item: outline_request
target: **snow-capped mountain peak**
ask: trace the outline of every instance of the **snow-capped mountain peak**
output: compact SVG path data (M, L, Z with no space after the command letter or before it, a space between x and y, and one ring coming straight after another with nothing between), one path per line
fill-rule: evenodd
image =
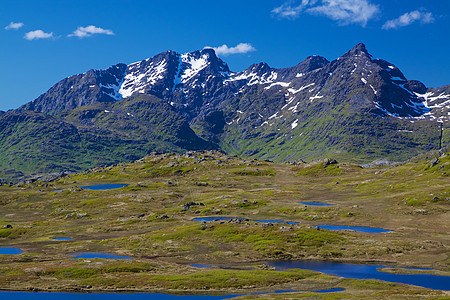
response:
M93 70L66 78L23 108L52 114L97 102L113 102L130 97L135 94L150 94L160 99L193 118L203 111L209 112L213 107L227 101L239 101L241 96L249 93L261 99L271 98L270 107L278 105L277 110L264 108L265 112L257 112L266 117L278 112L280 116L296 113L307 106L323 103L340 103L352 100L352 104L361 107L378 115L388 115L399 118L450 118L447 114L449 89L436 90L428 89L421 82L407 79L395 65L382 59L373 59L363 44L358 44L345 54L331 62L321 56L311 56L293 67L275 69L264 63L253 64L242 72L232 73L225 62L218 58L214 50L209 48L181 54L174 51L167 51L129 65L119 64L104 70Z
M231 74L230 78L225 81L246 81L247 85L264 84L270 84L276 81L279 76L275 70L265 63L260 63L258 64L254 64L242 72L236 73Z
M179 87L187 84L192 85L191 81L202 74L205 75L216 75L227 76L230 72L227 65L216 56L213 49L203 49L205 50L191 52L182 54L172 51L168 51L147 59L128 65L125 76L118 89L119 96L114 98L116 99L129 97L135 93L150 93L164 98L168 96L168 92L172 92Z
M209 58L208 54L203 54L198 58L197 58L189 53L188 53L181 55L181 61L184 68L180 75L183 83L187 82L207 66L209 62L208 63L208 58Z

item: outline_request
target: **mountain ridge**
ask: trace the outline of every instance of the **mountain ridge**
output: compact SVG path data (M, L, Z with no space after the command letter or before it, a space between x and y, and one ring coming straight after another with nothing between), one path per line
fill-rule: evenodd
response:
M213 49L205 49L181 54L170 50L128 65L118 64L104 70L93 70L65 78L36 99L15 110L0 114L0 148L5 154L0 159L0 167L32 172L37 164L20 162L28 156L39 162L50 160L51 166L46 171L81 169L105 163L112 163L138 158L153 150L182 152L190 150L221 149L227 153L252 158L270 159L276 161L309 160L332 156L339 159L366 162L379 158L404 160L422 152L435 149L440 145L447 145L450 138L447 124L450 117L450 85L438 88L427 88L421 81L407 79L395 65L384 60L373 58L362 42L331 62L320 56L310 56L293 67L276 69L263 62L252 65L240 72L232 72L226 63L216 55ZM78 138L74 143L67 143L57 134L53 137L62 150L53 160L36 152L39 133L22 130L31 119L25 117L29 111L41 116L40 121L57 130L52 119L74 127ZM23 133L23 146L19 149L10 144L8 122L14 119L16 134ZM52 140L52 131L42 131L47 133L41 139ZM76 155L66 152L66 148L80 153ZM438 122L443 122L443 133Z
M195 93L199 87L192 85L192 81L198 80L205 81L205 78L197 77L220 76L223 82L238 81L248 79L250 85L256 83L274 83L274 78L281 77L279 82L290 81L303 77L307 73L320 69L327 66L331 67L340 60L363 56L387 72L380 72L380 76L386 81L390 81L397 86L396 94L403 93L400 98L412 97L408 106L399 110L394 107L385 107L396 100L391 98L388 105L380 104L382 112L399 117L422 115L430 111L425 107L420 105L420 98L427 100L421 95L446 87L434 88L428 88L418 80L407 80L403 73L394 65L382 59L372 59L364 44L360 43L337 59L330 62L325 58L316 55L308 57L294 67L276 69L263 62L255 64L240 72L231 72L226 63L216 56L215 51L210 48L181 54L171 50L166 51L149 58L127 65L120 63L103 70L90 70L84 73L71 76L59 82L48 91L36 99L19 108L18 111L31 110L45 113L56 114L64 110L68 110L95 102L110 102L128 97L137 92L152 94L164 100L175 100L170 102L187 106L184 93ZM88 85L93 90L81 99L74 99L70 92L65 98L58 90L56 93L59 99L67 100L68 97L72 102L63 107L47 108L38 102L47 102L46 95L55 93L51 90L59 88L61 84L70 79L78 79L82 82L86 81L82 88ZM196 106L200 105L198 99L194 99L188 104ZM49 97L48 102L54 103L56 97ZM362 83L368 79L361 78ZM371 85L372 90L376 93L375 88Z

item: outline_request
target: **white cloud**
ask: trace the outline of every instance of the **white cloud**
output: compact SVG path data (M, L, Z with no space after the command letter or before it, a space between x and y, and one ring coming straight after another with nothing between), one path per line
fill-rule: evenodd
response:
M416 10L408 13L406 13L395 19L387 21L382 27L383 29L387 30L392 29L396 29L400 27L404 27L412 24L416 22L420 22L422 24L432 23L434 22L434 18L432 14L433 13L428 12Z
M293 19L297 18L303 9L304 7L301 5L292 7L291 5L287 3L275 8L271 11L275 16L277 16L281 18Z
M293 2L292 1L284 3L284 4L280 6L275 8L271 11L273 15L279 17L279 18L296 19L305 8L309 5L313 5L318 1L316 0L302 0L300 4L296 5L293 6Z
M292 6L292 2L287 2L281 6L272 10L272 14L281 18L295 19L303 12L315 15L323 15L344 25L355 23L365 26L369 20L373 19L380 11L378 6L370 3L370 0L302 0L300 4Z
M8 26L4 27L4 29L9 30L13 29L16 30L24 26L24 23L19 22L17 23L11 22Z
M310 8L307 12L315 14L315 13L324 15L332 19L340 22L345 25L345 24L358 23L365 26L370 19L374 18L379 11L379 9L377 5L372 4L366 0L323 0L322 5Z
M25 34L24 38L28 40L43 39L48 39L53 38L53 32L49 33L47 33L41 30L34 30L36 31L31 31Z
M93 25L88 25L90 26L83 27L81 26L76 29L73 33L68 35L70 37L75 36L81 38L89 37L95 34L99 34L114 35L114 33L112 30L100 28Z
M217 47L205 47L214 49L217 55L224 55L224 56L232 54L241 54L256 51L256 50L251 44L247 43L239 43L237 46L233 47L229 47L225 44L221 46Z

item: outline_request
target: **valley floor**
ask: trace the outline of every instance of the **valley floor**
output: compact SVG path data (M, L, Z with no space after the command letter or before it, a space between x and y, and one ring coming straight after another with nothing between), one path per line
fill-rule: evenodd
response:
M215 152L207 151L184 154L153 154L133 163L89 170L83 173L68 176L50 183L40 182L0 187L0 248L18 248L25 252L14 255L0 255L0 290L81 291L127 291L202 294L247 294L240 298L305 299L377 298L381 297L414 299L450 297L450 292L368 279L349 279L301 269L274 270L271 261L312 260L382 265L388 267L383 271L393 273L450 276L449 257L450 153L442 153L423 157L400 165L369 168L326 160L309 164L277 164L266 161L248 161ZM127 256L133 259L73 258L72 253L103 252ZM337 225L382 228L389 232L363 232L348 230L327 230L325 225ZM81 188L97 184L129 184L118 189L90 190ZM221 221L204 222L192 220L201 217L222 217ZM341 287L345 291L323 294L311 292ZM279 290L296 292L287 294L247 295L253 293L269 293ZM305 205L298 202L316 202L333 204L329 206ZM54 240L65 237L71 240Z

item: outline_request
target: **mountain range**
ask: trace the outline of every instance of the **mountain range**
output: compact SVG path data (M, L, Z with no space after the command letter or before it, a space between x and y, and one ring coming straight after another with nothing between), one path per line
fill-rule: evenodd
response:
M423 152L449 145L450 85L438 88L428 88L418 80L408 80L394 64L371 56L363 43L359 44L332 62L321 56L311 56L293 67L277 69L263 63L255 64L240 72L232 72L224 61L218 57L212 48L183 54L167 51L136 63L114 65L104 70L93 70L63 79L39 97L17 109L0 113L0 177L5 178L18 178L40 173L78 171L100 165L136 160L153 151L181 151L219 149L227 153L249 158L267 159L279 162L317 159L327 157L362 163L378 159L405 160Z

